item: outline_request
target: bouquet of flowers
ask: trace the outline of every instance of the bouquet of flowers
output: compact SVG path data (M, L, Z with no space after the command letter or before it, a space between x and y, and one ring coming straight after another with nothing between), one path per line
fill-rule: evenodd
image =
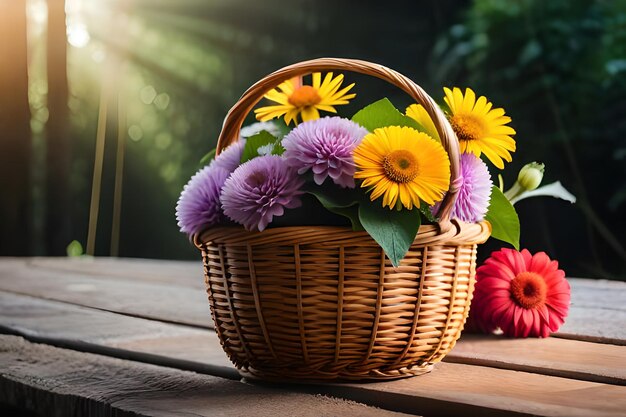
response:
M369 105L347 118L337 116L337 107L346 104L355 97L354 84L344 85L344 74L314 72L308 84L302 76L287 80L263 96L272 104L254 110L259 122L242 129L239 140L216 156L214 150L203 159L209 164L193 176L182 192L176 210L181 231L191 236L215 226L239 225L247 230L261 232L268 228L301 225L346 225L355 230L364 230L378 243L394 266L400 265L422 224L435 224L439 219L441 203L451 185L450 159L441 143L439 133L427 111L419 104L412 104L402 113L386 97ZM503 169L516 149L515 132L504 109L495 106L484 96L477 97L473 89L444 88L442 108L459 141L461 175L452 186L459 190L450 217L468 223L488 221L494 237L519 249L520 224L513 204L529 196L550 195L573 201L573 197L558 183L539 188L545 167L538 163L527 164L520 172L514 185L506 192L500 175L495 186L489 167ZM535 259L526 251L503 250L478 271L476 327L489 332L500 326L509 335L547 335L561 324L570 300L558 295L564 293L563 276L544 254ZM520 332L511 324L519 321L526 324ZM531 311L527 313L514 310L514 306ZM321 118L321 112L334 114ZM501 300L494 308L493 299Z

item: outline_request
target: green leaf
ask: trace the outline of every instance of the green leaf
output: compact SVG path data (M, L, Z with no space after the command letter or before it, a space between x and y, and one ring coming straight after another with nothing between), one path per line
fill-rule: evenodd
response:
M273 120L273 122L279 132L277 138L282 138L288 134L292 129L292 128L285 123L283 118L279 118L281 119L277 119Z
M435 217L432 213L431 208L428 204L422 201L419 209L428 221L432 223L436 223L437 219Z
M367 106L359 111L352 117L352 121L356 122L371 132L377 128L389 126L408 126L424 133L425 129L413 119L403 114L397 109L393 105L386 97Z
M304 191L316 197L319 202L328 210L334 213L348 218L351 222L354 231L364 230L359 220L357 203L362 199L363 194L356 189L345 189L326 181L322 185L318 185L312 182L307 182L303 187Z
M571 203L576 203L576 197L563 187L559 180L553 183L543 186L531 191L526 191L516 197L511 199L511 204L516 204L517 202L527 198L533 197L544 196L552 197L562 199Z
M66 248L66 252L68 257L79 257L83 255L84 253L83 248L80 242L76 240L71 241Z
M307 182L303 187L304 191L315 196L321 203L324 207L345 208L356 204L362 200L363 194L357 189L342 188L327 180L322 185L318 185L312 182Z
M272 153L272 154L277 155L282 155L285 151L286 150L282 144L282 141L278 140L274 145L274 149Z
M492 227L492 232L491 236L512 245L519 251L520 227L519 218L513 206L498 187L494 186L492 188L490 205L485 219L489 221Z
M397 267L408 251L414 241L421 222L421 218L419 210L391 210L388 208L383 208L379 201L373 202L364 202L359 205L359 219L364 228L370 235L381 247L394 266Z
M359 219L359 207L357 203L353 205L348 207L324 207L328 210L334 213L345 217L350 220L353 231L363 231L365 230Z
M215 158L216 152L216 148L214 148L203 156L199 162L201 166L204 166L208 164Z
M262 131L248 138L244 147L240 163L242 164L260 155L259 153L259 149L272 144L272 149L268 154L274 154L276 151L276 147L275 145L278 141L278 139L267 131Z

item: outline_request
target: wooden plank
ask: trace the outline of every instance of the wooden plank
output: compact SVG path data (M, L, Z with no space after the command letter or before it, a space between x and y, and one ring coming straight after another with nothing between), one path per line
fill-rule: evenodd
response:
M621 311L608 308L595 308L577 307L572 305L569 315L565 323L555 336L561 338L626 346L626 312Z
M623 415L622 411L626 406L626 387L515 371L451 363L437 364L434 372L419 377L393 382L365 384L339 384L327 386L308 386L301 389L338 396L391 410L409 413L423 413L427 415L519 415L536 414L550 416L612 416ZM59 340L76 349L84 349L81 343L103 348L99 353L120 356L134 354L133 359L171 366L213 374L225 362L223 353L216 354L216 336L210 332L99 311L53 302L33 298L0 293L0 322L8 329L15 330L28 337L35 336L54 344ZM151 328L141 332L150 323ZM283 388L294 389L286 384ZM157 326L164 326L160 332Z
M577 307L588 308L609 309L621 311L626 311L626 303L623 301L626 300L626 282L602 280L596 280L580 278L568 278L572 288L572 305Z
M51 301L0 292L0 331L21 335L31 340L90 352L187 369L198 370L199 365L205 369L201 372L239 380L239 376L222 350L216 336L210 331L122 315ZM179 345L176 351L177 341L187 340L186 345Z
M200 258L196 261L179 261L124 258L56 258L13 258L23 264L43 269L131 279L137 281L172 283L175 282L179 285L198 287L198 282L202 282L203 273ZM576 307L610 309L626 311L626 305L623 301L626 297L626 283L618 281L598 280L583 278L567 278L572 287L572 304Z
M626 345L626 282L575 278L577 279L569 279L572 289L572 303L569 316L557 335L563 338L621 345Z
M95 257L66 258L58 257L50 258L42 257L28 258L24 263L30 266L47 270L70 272L100 276L125 278L137 281L172 283L175 282L179 285L190 286L196 288L198 284L203 285L203 271L200 252L199 251L197 261L183 261L148 259Z
M622 345L626 345L626 292L626 282L600 280L578 279L569 279L572 289L572 303L569 316L557 335L564 338Z
M553 338L539 339L535 338L521 339L513 339L496 336L465 334L454 349L446 357L447 362L470 364L530 372L619 385L626 385L626 347Z
M29 260L13 259L0 259L0 289L47 299L57 300L131 315L207 328L212 328L213 324L208 314L208 305L205 294L200 261L168 261L104 258L33 258ZM621 282L572 278L572 304L569 316L557 337L621 345L626 345L626 306L623 302L626 297L626 283Z
M13 260L20 260L21 264L43 269L105 276L126 278L134 281L141 280L152 282L176 283L180 285L189 285L195 288L202 282L203 271L199 256L197 261L177 261L146 259L118 258L26 258L13 258ZM626 297L626 283L618 281L598 280L583 278L568 278L572 288L572 303L575 307L594 308L608 308L622 311L626 311L626 305L623 301Z
M392 403L396 406L395 410L407 412L413 407L430 416L471 415L491 416L502 415L525 415L582 417L619 416L623 417L626 406L626 387L609 385L541 375L476 366L447 363L440 363L431 374L385 383L337 385L327 390L334 395L352 399L356 401L376 396L380 407L385 408Z
M318 416L322 415L361 416L399 416L403 414L377 409L345 400L301 393L291 393L269 387L254 386L212 376L62 349L44 345L30 343L19 337L0 335L0 403L6 404L42 415L77 415L190 416L225 416L244 415L273 417L280 416Z
M137 280L119 275L106 276L102 274L103 269L98 269L99 273L91 272L69 272L30 266L27 262L15 260L0 260L0 290L39 297L44 299L55 300L121 313L133 316L156 319L169 322L186 324L206 328L213 327L201 272L193 284L187 275L187 285L180 285L179 276L170 276L169 281L160 280ZM64 265L73 265L74 261L57 262L47 261ZM102 262L98 259L97 266L109 263L114 264L116 262ZM124 262L123 265L129 265L136 262ZM142 269L137 266L130 272L135 273L135 269Z
M200 327L200 322L211 323L203 288L192 289L162 283L132 282L125 279L90 276L74 273L47 271L46 279L41 279L39 271L28 267L23 263L17 267L0 262L0 289L7 289L49 299L56 299L81 305L166 321L190 324ZM472 343L465 349L466 342L472 335L465 335L445 360L460 363L479 364L488 366L582 379L591 381L624 384L626 379L626 366L614 366L621 351L610 345L584 344L579 346L578 351L566 354L573 345L567 341L552 338L545 340L513 341L501 338L491 339L484 337L480 344ZM623 330L624 324L612 310L600 310L596 317L605 317L602 326L596 325L588 331L603 332L613 335ZM165 340L160 335L156 342L163 349L170 344L175 351L177 339ZM207 344L200 341L207 337L202 332L196 344L190 344L196 351ZM133 348L145 351L151 349L151 344L141 340L140 345ZM568 321L585 322L584 317L572 316ZM582 280L580 285L593 287L594 281ZM605 340L624 344L623 340L604 337ZM599 283L613 290L616 283ZM515 348L519 346L536 346L536 349ZM579 354L580 349L589 352L587 356ZM579 334L571 337L578 339L584 338ZM597 336L588 336L593 341L597 341ZM219 346L213 337L212 346ZM205 351L199 351L199 359ZM622 352L621 363L625 360ZM10 276L15 279L2 278Z

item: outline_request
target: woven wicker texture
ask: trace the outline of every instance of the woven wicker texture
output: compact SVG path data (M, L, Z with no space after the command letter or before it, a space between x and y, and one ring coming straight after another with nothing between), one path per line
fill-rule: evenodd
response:
M212 228L195 237L195 243L202 252L208 296L216 331L226 353L242 374L264 379L311 381L393 379L427 372L450 351L459 337L468 313L473 290L477 244L484 242L490 234L489 223L468 224L448 219L456 194L455 181L451 181L451 187L440 211L441 219L439 225L422 225L410 250L397 268L393 267L378 244L365 232L355 232L348 228L323 226L285 227L252 232L233 227ZM425 107L435 122L451 161L452 178L457 179L459 164L458 141L445 117L430 97L409 79L390 69L364 61L325 58L292 65L267 76L249 89L227 115L218 144L218 152L235 140L246 115L268 90L291 77L317 71L341 69L373 75L400 87Z

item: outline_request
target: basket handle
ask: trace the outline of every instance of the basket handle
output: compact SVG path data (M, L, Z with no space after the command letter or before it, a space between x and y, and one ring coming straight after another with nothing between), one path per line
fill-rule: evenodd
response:
M418 103L422 105L433 121L441 140L442 145L449 155L451 166L451 179L449 188L438 213L440 217L439 227L443 233L451 227L450 216L458 191L460 160L459 144L456 136L446 117L434 100L419 86L405 76L384 66L361 60L337 58L319 58L297 63L278 70L261 79L247 90L229 111L226 117L217 144L216 155L231 144L239 140L239 132L247 115L266 93L288 79L314 72L333 70L349 71L373 76L388 82L404 91Z

